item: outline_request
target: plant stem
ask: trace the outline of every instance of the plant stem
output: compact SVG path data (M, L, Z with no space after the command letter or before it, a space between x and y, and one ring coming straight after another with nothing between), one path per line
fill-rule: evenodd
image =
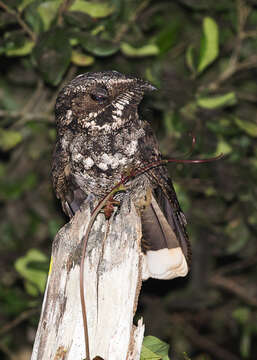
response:
M16 17L17 21L19 24L28 35L29 35L33 42L36 42L37 38L35 33L31 30L25 22L24 22L19 13L18 13L14 10L9 7L4 3L0 0L0 7L1 7L8 13Z

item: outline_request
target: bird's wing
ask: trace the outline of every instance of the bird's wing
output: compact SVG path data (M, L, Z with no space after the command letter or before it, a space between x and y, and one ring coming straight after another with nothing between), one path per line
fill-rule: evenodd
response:
M150 276L158 278L169 279L179 276L184 276L187 274L191 258L191 248L185 226L186 222L185 217L181 209L173 186L166 167L164 165L150 169L147 173L151 184L151 200L141 213L143 238L143 250L145 250ZM144 127L146 135L140 141L140 149L142 158L142 162L146 164L160 160L161 158L157 141L151 129L149 124L145 123Z
M69 163L69 154L66 148L64 148L58 138L53 155L53 160L51 172L53 185L57 198L61 200L63 210L67 216L71 218L74 216L75 212L79 209L81 205L87 197L87 194L84 193L72 179Z

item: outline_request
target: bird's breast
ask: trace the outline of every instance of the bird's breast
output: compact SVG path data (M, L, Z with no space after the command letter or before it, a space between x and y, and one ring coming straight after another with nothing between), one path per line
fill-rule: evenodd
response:
M96 136L81 134L77 135L70 144L69 153L70 154L71 172L74 182L87 193L92 193L101 195L105 193L121 180L122 176L126 175L128 170L138 167L140 163L139 145L138 140L144 135L144 131L141 127L140 129L123 129L114 133L108 134L100 133Z

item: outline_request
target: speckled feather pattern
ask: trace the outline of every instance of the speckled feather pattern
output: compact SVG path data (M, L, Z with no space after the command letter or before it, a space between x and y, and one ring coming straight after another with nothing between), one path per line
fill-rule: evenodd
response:
M52 172L54 185L58 197L64 202L65 192L69 192L70 188L78 186L85 194L93 194L98 197L105 195L115 184L120 181L121 177L128 168L135 168L142 165L143 157L139 149L139 140L145 136L143 122L138 118L137 105L141 101L144 91L141 86L144 82L135 78L128 78L115 72L106 72L104 73L91 73L79 76L63 89L56 102L56 114L58 134ZM100 85L108 88L113 100L104 106L89 102L85 96L94 86ZM69 176L65 179L63 175L68 164L69 170ZM135 86L139 80L139 87Z
M52 173L53 183L57 196L61 201L65 212L71 217L77 207L90 193L100 200L105 195L130 171L161 159L158 144L149 124L138 117L138 106L141 101L145 91L154 89L149 83L138 78L121 74L115 71L104 71L106 72L88 73L80 75L70 82L59 94L56 103L57 140L53 157ZM172 211L182 232L182 236L188 244L185 226L185 218L179 206L174 189L168 175L166 167L161 166L135 178L126 184L127 188L126 192L135 203L138 208L146 206L147 194L154 192L157 187L161 189L162 196L169 200ZM186 245L186 253L190 252L189 245Z

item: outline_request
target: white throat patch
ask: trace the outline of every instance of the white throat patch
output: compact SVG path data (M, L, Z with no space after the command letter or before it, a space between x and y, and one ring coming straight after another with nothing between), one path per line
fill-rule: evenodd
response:
M79 123L82 127L88 129L89 127L92 131L97 130L103 130L106 132L110 132L117 129L121 127L122 124L130 120L131 116L127 119L124 118L123 115L124 108L129 105L134 96L134 92L128 91L113 102L112 103L96 112L92 112L88 114L88 116L80 120ZM114 107L113 108L112 113L112 118L109 122L102 125L98 125L96 121L92 119L95 119L110 106Z

